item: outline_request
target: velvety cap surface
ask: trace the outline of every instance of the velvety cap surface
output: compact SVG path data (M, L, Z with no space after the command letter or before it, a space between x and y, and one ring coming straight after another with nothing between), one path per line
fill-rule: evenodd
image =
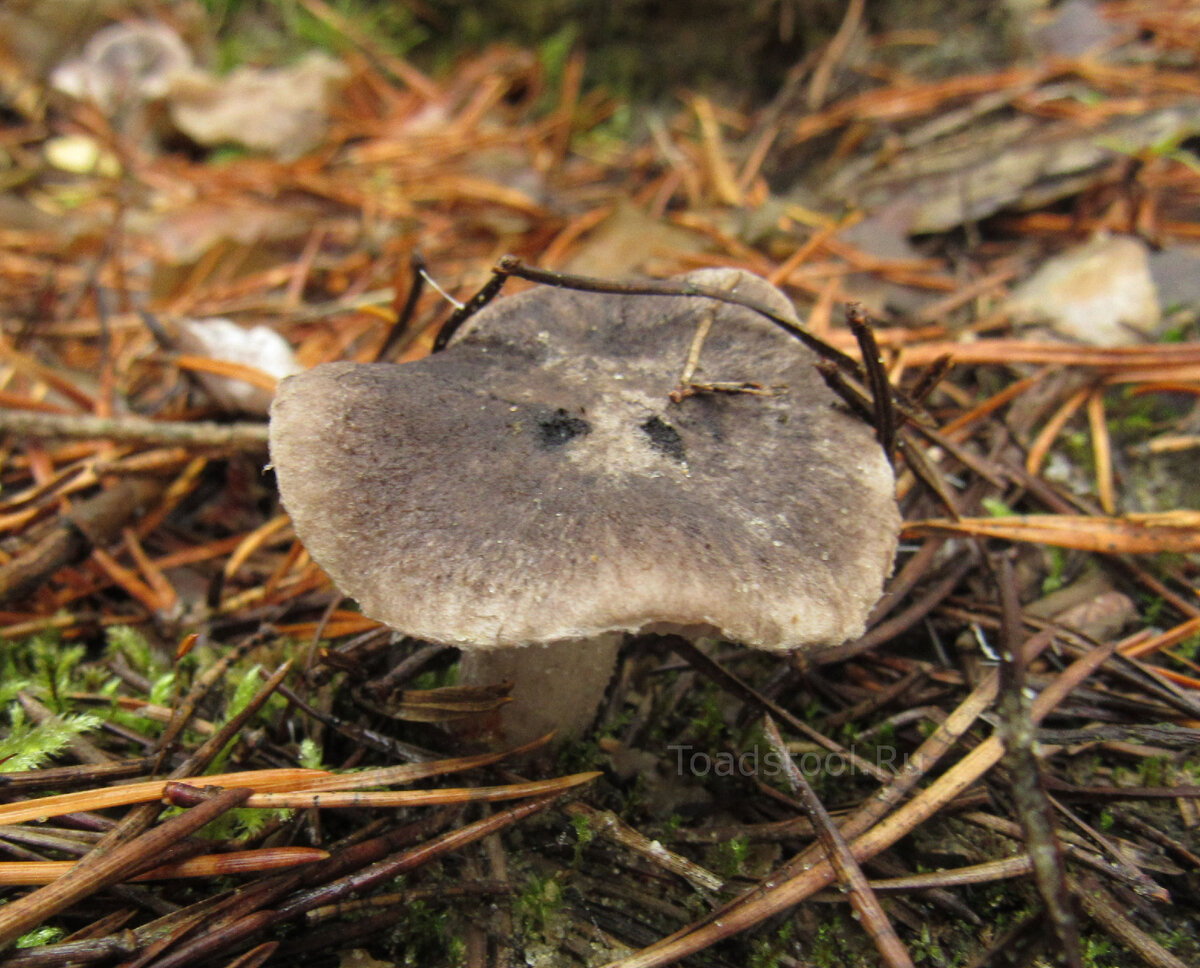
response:
M697 627L768 650L834 644L858 635L891 567L899 524L892 473L869 427L840 409L814 368L815 356L800 343L751 310L701 298L591 294L543 287L501 299L480 312L444 352L409 365L329 363L283 381L271 410L271 453L283 501L305 546L335 582L366 614L419 638L452 645L483 647L576 639L611 630L636 631L658 625ZM706 315L712 320L694 379L784 385L776 396L704 393L671 402L696 329ZM791 317L793 310L781 293L756 276L732 270L703 270L684 278L746 294Z

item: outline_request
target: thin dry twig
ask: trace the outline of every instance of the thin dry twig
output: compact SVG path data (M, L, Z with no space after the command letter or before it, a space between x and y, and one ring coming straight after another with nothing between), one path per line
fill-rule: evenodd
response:
M264 424L220 424L200 422L158 421L133 416L101 417L86 415L63 415L11 410L0 411L0 434L56 439L104 439L156 445L185 445L198 448L247 452L254 454L266 453L267 429Z

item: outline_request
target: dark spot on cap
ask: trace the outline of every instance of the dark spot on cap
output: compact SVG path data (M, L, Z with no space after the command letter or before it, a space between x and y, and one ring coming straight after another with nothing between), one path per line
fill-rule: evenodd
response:
M586 420L568 415L565 410L559 409L552 414L540 417L537 423L538 442L542 447L551 448L564 445L574 438L585 435L591 431L591 426Z
M663 455L681 463L685 461L686 456L683 441L678 432L670 425L656 415L639 424L640 428L648 437L651 447Z

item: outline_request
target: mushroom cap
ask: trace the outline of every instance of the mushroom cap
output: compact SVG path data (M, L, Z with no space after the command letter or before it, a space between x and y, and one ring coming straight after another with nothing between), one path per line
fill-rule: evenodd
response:
M696 297L626 296L539 288L498 300L476 315L444 352L406 365L329 363L283 381L272 408L269 446L283 502L310 554L367 615L418 638L470 649L576 640L609 631L688 629L775 651L835 644L858 635L891 567L899 525L892 471L869 426L842 410L814 368L815 354L760 315L745 308ZM707 313L711 320L696 379L786 386L780 395L705 393L670 401L698 326ZM738 270L700 270L681 278L743 294L795 319L790 301L763 279Z

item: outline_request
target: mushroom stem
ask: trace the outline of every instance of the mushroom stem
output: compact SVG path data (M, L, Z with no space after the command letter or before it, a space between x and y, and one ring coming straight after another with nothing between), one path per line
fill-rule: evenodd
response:
M511 701L501 708L498 734L506 744L523 744L554 730L556 743L584 735L593 719L614 671L620 647L624 637L623 633L605 633L592 638L516 648L463 650L459 668L459 683L463 685L483 685L512 680Z

